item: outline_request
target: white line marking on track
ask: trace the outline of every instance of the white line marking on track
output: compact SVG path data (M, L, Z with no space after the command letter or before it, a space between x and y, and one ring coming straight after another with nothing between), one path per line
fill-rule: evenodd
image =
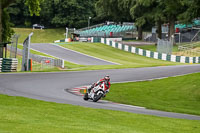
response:
M112 103L115 104L122 106L134 108L145 109L145 107L136 106L132 105L121 104L119 103Z

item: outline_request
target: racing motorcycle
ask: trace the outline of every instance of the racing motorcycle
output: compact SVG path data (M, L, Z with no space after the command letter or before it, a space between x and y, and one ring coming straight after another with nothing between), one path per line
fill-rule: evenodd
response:
M105 83L104 82L101 84L96 86L92 89L91 90L89 94L89 92L85 93L84 97L82 98L85 100L91 99L93 102L97 102L99 100L103 97L105 97L106 92L105 91Z

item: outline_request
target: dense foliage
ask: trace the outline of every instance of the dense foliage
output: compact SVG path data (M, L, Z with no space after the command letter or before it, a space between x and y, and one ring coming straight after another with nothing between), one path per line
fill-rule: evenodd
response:
M44 25L46 27L69 27L74 28L74 27L78 28L87 26L89 16L90 17L95 17L95 10L94 5L96 0L47 0L43 0L40 4L41 11L39 8L38 12L41 15L37 16L36 15L30 16L33 14L31 13L30 13L28 8L21 8L25 6L25 1L28 1L26 0L17 0L16 3L10 6L9 9L10 14L12 23L14 23L16 27L17 26L30 26L35 23Z
M138 36L141 40L142 39L141 34L142 36L142 29L148 24L150 28L150 24L156 24L158 28L157 30L159 34L161 33L161 25L165 23L169 24L169 37L174 34L174 25L176 21L187 23L191 22L194 18L196 18L200 17L200 13L199 0L172 0L174 1L166 0L98 0L97 5L96 3L97 12L97 16L106 18L105 17L109 16L111 20L115 20L120 21L124 20L124 18L128 18L126 19L129 20L131 15L131 20L135 22L136 26L138 26ZM158 37L161 37L161 35L158 35Z
M191 22L195 18L200 17L200 4L199 0L175 0L171 1L167 0L83 0L20 0L0 0L0 43L2 40L2 34L3 30L8 30L9 34L4 34L4 41L6 36L8 40L10 33L9 28L10 25L8 16L3 22L2 19L2 14L8 12L10 16L11 22L17 27L30 27L35 23L44 25L46 27L60 27L81 28L87 26L89 17L92 17L91 23L94 24L101 23L107 20L111 21L120 22L134 22L138 28L138 35L139 39L142 39L142 32L145 27L150 27L150 29L152 25L157 25L158 37L161 37L161 25L165 23L165 24L169 24L169 37L174 34L174 25L176 21L187 23ZM2 22L7 25L7 29L2 29Z
M8 42L10 38L13 33L13 30L9 27L11 27L10 18L8 14L8 10L6 10L10 7L9 6L16 2L16 0L0 0L0 43L3 42ZM40 2L43 0L28 0L24 1L27 7L28 5L29 9L31 15L36 14L34 15L39 15L40 7Z
M2 17L2 24L3 28L2 35L2 42L9 42L11 35L15 32L10 28L12 24L10 22L10 18L7 12L5 11L7 10L3 10Z

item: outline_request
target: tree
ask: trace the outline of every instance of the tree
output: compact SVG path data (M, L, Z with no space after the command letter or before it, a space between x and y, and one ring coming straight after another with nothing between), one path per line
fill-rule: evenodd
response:
M6 32L11 32L12 30L10 29L10 25L8 25L6 24L9 23L9 17L4 17L4 21L3 18L3 16L9 16L5 14L7 14L6 8L13 3L17 2L15 1L17 0L0 0L0 42L5 41L7 41L10 35L12 34L8 33L10 34L6 34ZM40 6L40 2L43 0L26 0L26 4L29 8L30 13L31 15L36 14L34 15L39 15L40 9L41 11ZM2 26L4 25L7 25L6 29ZM4 32L5 34L3 37Z
M163 13L166 17L169 25L168 38L170 39L175 32L175 23L178 19L178 16L184 12L186 8L186 7L181 4L181 0L176 0L172 1L166 0L158 0L159 6L160 4L163 8Z
M3 33L3 25L6 25L5 22L7 21L4 20L3 22L3 15L5 19L6 17L7 19L6 15L7 17L7 14L5 14L6 12L4 9L10 4L15 1L13 0L0 0L0 42L4 41L3 40L3 35L2 37ZM4 21L4 24L3 23Z
M143 28L145 24L149 21L151 21L152 17L151 19L152 16L148 13L151 12L152 8L151 8L150 4L145 3L142 1L136 0L135 2L130 9L130 13L132 17L135 21L135 23L138 28L138 40L142 40L143 34Z
M185 11L186 5L185 7L182 3L181 5L181 0L176 0L172 1L166 0L136 0L136 4L131 8L131 14L134 19L135 17L136 23L139 26L145 25L146 21L152 21L152 20L157 24L157 28L158 38L161 38L162 36L162 31L161 27L164 22L166 22L169 24L169 28L168 37L170 38L174 33L175 21L179 20L178 19L178 16ZM185 0L183 1L187 2ZM140 30L139 31L140 33Z
M82 27L86 27L88 23L88 18L92 16L92 23L95 23L96 17L95 19L96 14L95 9L94 7L97 0L83 0L85 1L79 0L43 0L43 1L40 6L41 7L40 16L36 16L36 15L31 16L27 7L25 8L21 8L24 7L25 0L16 0L15 4L13 4L8 8L8 12L9 12L11 17L11 21L17 26L20 26L25 24L27 27L35 23L42 24L46 27L74 27L78 28Z
M186 11L185 9L183 13L179 15L178 19L182 22L186 23L190 22L195 18L196 18L200 17L200 8L199 4L200 6L200 1L198 0L189 0L191 1L186 0L182 0L181 3L181 5L186 7Z
M149 22L149 20L151 20L146 18L150 18L149 11L153 10L148 6L144 6L141 0L99 0L96 4L97 15L100 17L102 17L107 18L109 15L109 20L118 21L135 21L135 23L138 28L138 39L142 40L142 29L147 22Z
M81 27L85 25L86 27L88 20L88 18L91 17L93 18L95 12L94 5L96 0L64 0L60 1L54 1L53 5L55 9L52 17L51 23L57 27L63 27L63 26L80 28Z
M165 20L166 22L166 18L163 12L163 5L159 4L158 0L139 0L138 3L139 3L144 7L141 7L145 9L144 11L143 9L143 14L145 14L145 16L146 20L152 22L157 25L157 30L158 38L162 39L160 38L162 38L162 25Z
M98 0L96 4L97 17L98 17L103 20L115 21L116 22L126 21L130 21L132 20L130 14L129 9L130 11L130 5L128 5L132 3L131 0L102 0Z

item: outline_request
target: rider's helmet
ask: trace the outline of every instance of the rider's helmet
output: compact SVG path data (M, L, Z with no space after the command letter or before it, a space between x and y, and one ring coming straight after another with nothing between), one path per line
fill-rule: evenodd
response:
M104 80L108 81L109 83L110 79L109 74L108 76L107 74L104 78Z

